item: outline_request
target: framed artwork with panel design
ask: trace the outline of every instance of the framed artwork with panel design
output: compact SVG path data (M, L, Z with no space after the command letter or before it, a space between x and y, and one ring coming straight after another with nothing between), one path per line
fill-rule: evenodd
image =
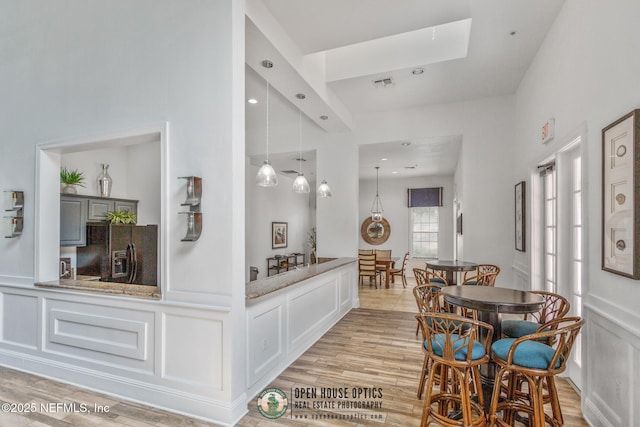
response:
M640 202L640 110L635 110L602 129L603 147L603 204L602 269L609 272L635 279L640 279L640 264L638 259L640 247L640 228L638 223Z

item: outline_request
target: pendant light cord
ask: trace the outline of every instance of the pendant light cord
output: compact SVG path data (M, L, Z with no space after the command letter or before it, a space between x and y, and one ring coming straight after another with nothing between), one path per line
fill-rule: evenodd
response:
M266 91L266 129L267 133L266 138L266 144L267 148L266 159L268 163L269 157L269 83L267 79L266 84L267 82Z
M299 173L302 173L302 157L301 153L302 147L302 129L301 114L301 110L299 110L299 160Z

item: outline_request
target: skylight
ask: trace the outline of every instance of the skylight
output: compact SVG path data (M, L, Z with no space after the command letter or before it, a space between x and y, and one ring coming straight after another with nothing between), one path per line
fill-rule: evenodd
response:
M326 81L333 81L420 66L466 57L467 55L472 18L462 20L354 44L325 51L326 63Z

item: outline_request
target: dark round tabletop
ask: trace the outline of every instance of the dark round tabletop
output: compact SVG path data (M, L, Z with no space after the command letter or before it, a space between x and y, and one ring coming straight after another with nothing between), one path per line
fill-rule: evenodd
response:
M476 269L478 265L477 263L464 261L450 260L434 260L432 261L427 261L426 264L427 268L430 268L438 270L453 271L471 271Z
M450 286L442 289L441 292L446 302L454 305L477 310L498 313L529 313L538 311L544 302L544 300L542 296L528 292L506 288L485 286L475 286L467 285L465 286Z

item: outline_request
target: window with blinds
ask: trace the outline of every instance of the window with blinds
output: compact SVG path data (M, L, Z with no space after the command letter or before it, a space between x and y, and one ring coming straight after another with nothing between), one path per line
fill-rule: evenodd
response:
M439 207L443 206L442 186L434 188L430 188L408 189L408 206L410 209L410 240L409 244L411 256L415 258L438 258L439 212Z

